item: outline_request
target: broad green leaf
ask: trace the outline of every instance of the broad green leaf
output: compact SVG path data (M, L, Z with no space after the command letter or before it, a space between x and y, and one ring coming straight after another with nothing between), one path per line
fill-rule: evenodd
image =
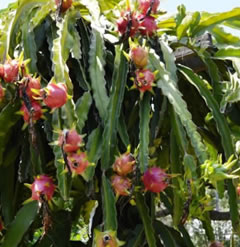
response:
M163 95L165 95L173 106L174 110L179 117L182 124L185 128L188 135L191 141L192 145L199 160L201 164L206 160L208 156L203 143L200 135L197 130L197 127L192 120L191 113L188 111L186 103L183 99L181 93L176 86L176 82L172 81L171 77L168 71L165 70L164 65L160 61L159 57L155 53L152 49L149 54L149 60L152 65L155 69L159 71L157 81L157 85L162 91Z
M126 148L128 147L130 143L129 136L127 131L127 127L125 121L125 119L123 113L122 113L119 120L118 131L119 134L122 141Z
M92 98L90 92L85 92L82 97L79 98L76 104L76 114L78 118L77 124L77 128L80 133L81 133L87 119L88 115L88 113L90 109L92 102Z
M214 98L202 79L198 76L190 69L186 67L179 65L180 69L180 71L191 84L196 87L212 112L215 121L222 139L222 144L227 157L226 158L230 157L234 152L233 145L231 137L230 129L229 128L226 120L223 114L220 113L219 106L217 102Z
M139 154L138 161L139 159L140 170L142 173L146 171L148 167L149 151L149 140L150 128L149 126L150 122L150 118L151 104L150 103L151 95L148 91L146 94L145 92L143 98L140 102L139 115L140 121L139 126L140 130L139 135L139 142L140 140L139 147Z
M136 205L141 218L144 226L144 230L147 242L149 247L156 247L156 242L154 230L149 214L149 210L146 204L143 196L138 192L136 195L135 199L136 201Z
M189 235L187 231L183 225L179 225L178 229L179 229L183 236L184 241L186 245L186 247L194 247L194 245L192 241L190 236Z
M198 25L198 24L200 20L200 14L199 12L195 12L193 13L189 13L185 16L181 22L181 23L177 28L177 32L176 30L178 40L179 40L184 36L188 35L189 37L192 33L192 28L193 28Z
M22 26L22 37L24 48L24 57L26 58L30 58L30 62L28 65L30 72L31 73L33 74L37 72L37 65L36 67L37 61L37 48L36 46L34 33L31 27L32 24L31 21L32 14L29 14L29 17L27 21L26 20Z
M198 26L197 25L194 31L193 30L193 35L196 35L202 33L207 30L208 30L214 26L228 20L235 20L239 19L240 15L240 8L236 8L230 11L219 13L217 13L201 20Z
M206 87L205 84L200 77L195 74L192 70L184 66L180 66L180 71L191 84L195 86L202 96L208 106L212 112L215 121L220 135L221 135L222 145L225 152L226 158L229 158L234 152L233 144L230 130L227 123L226 119L223 114L220 113L219 109L219 105L210 92ZM231 218L233 227L235 231L240 232L240 226L238 208L237 201L237 197L235 188L231 180L227 180L228 188L229 202Z
M97 127L99 128L94 129L90 135L89 136L86 148L87 148L88 156L90 162L91 162L97 163L101 156L102 146L102 131L101 127Z
M226 59L239 58L240 56L240 49L238 47L234 47L228 46L228 47L220 49L214 54L214 58L226 60Z
M93 91L93 96L96 103L96 106L103 121L106 118L107 108L109 101L109 99L107 95L106 86L104 66L105 66L105 50L104 43L102 35L98 30L94 29L92 31L91 43L89 55L89 70L91 82L91 86Z
M76 33L75 27L74 27L76 20L80 18L79 12L75 11L68 11L64 16L63 20L61 22L57 22L58 31L57 32L57 38L53 40L52 55L53 68L55 78L57 82L65 82L67 85L70 92L72 91L73 87L69 74L69 70L66 63L71 51L75 57L80 58L80 39L78 35L74 33L74 29Z
M108 179L103 172L102 179L102 197L103 207L104 223L104 227L105 231L108 230L113 230L113 231L117 230L117 223L118 225L117 218L117 214L115 202L115 197L111 187L111 185Z
M173 200L173 217L172 215L173 220L173 224L176 228L180 222L181 216L182 218L183 208L183 199L181 194L181 190L179 182L178 177L175 178L172 178L172 183L174 187ZM170 147L171 153L170 151L171 165L171 173L176 174L181 174L182 176L182 168L180 160L180 156L179 147L175 137L175 131L171 131L170 142Z
M10 32L11 30L9 29L14 21L14 18L16 11L14 10L8 12L4 14L6 15L1 16L0 29L0 61L2 64L5 60L8 53L8 49L7 49L10 37Z
M240 41L240 38L232 34L225 31L224 28L217 26L212 29L212 34L215 38L217 42L216 41L215 45L220 46L221 46L221 44L225 46L228 45L239 45Z
M137 225L133 233L134 233L134 237L132 237L129 241L128 240L127 247L141 247L144 240L143 241L144 235L144 229L143 225Z
M15 103L10 102L6 105L0 113L0 127L1 125L0 132L0 167L3 163L3 154L5 150L6 146L7 143L11 134L12 128L17 122L21 117L21 116L16 114L16 113L20 108L20 102L18 101L13 102Z
M20 25L22 25L25 21L29 21L26 18L31 11L35 8L40 7L47 4L48 6L48 0L19 0L18 3L18 7L12 23L9 27L8 33L9 37L8 38L8 42L6 48L6 54L9 54L11 57L13 54L13 52L15 48L17 40L16 41L16 37L18 34L20 29ZM50 5L49 8L50 10Z
M173 81L177 81L177 76L176 71L177 73L177 68L175 62L175 57L173 53L173 51L167 43L168 42L160 41L161 49L161 50L163 53L164 60L165 62L166 70L169 71L170 76L171 76Z
M18 247L22 238L29 228L34 220L37 214L38 210L38 205L37 201L33 201L33 202L27 204L22 207L18 212L14 220L9 227L3 242L1 246L4 247Z
M112 84L111 93L111 97L109 102L107 118L106 118L104 131L103 135L104 139L103 142L103 150L101 162L103 170L110 167L110 162L113 155L112 150L115 146L118 126L119 119L123 100L124 96L126 82L128 70L128 64L125 57L122 52L122 50L118 47L116 47L116 54L114 64L113 80Z
M155 221L155 226L164 244L164 246L175 247L179 246L176 243L174 238L171 233L168 229L162 222L158 221L156 223Z

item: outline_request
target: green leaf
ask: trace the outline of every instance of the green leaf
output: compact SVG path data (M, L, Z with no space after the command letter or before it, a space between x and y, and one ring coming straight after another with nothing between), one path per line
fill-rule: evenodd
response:
M1 246L4 247L18 247L21 240L24 235L27 231L34 220L37 214L38 210L38 205L37 201L34 201L23 206L18 212L14 220L9 227L3 242Z
M222 144L225 154L226 158L228 158L234 153L234 149L230 131L227 123L226 119L223 114L220 113L219 109L219 105L210 92L206 87L204 82L202 81L200 77L195 74L192 70L184 66L180 66L180 71L191 84L195 86L201 95L212 112L215 121L218 129L218 131L221 136ZM233 227L234 227L235 231L240 232L240 226L238 208L236 190L231 180L227 180L229 200L230 212Z
M92 98L90 92L85 92L81 98L80 97L76 103L76 109L75 111L78 118L77 125L78 131L81 133L86 121L88 117L88 113L90 109L92 102Z
M186 245L186 247L194 247L194 243L193 245L191 238L188 233L187 231L183 225L179 225L179 227L178 227L183 236L184 241Z
M99 112L101 118L104 120L106 116L108 103L109 103L109 98L108 98L105 86L106 86L104 66L105 66L105 50L103 38L101 33L95 29L93 29L92 32L91 43L89 55L89 70L91 82L91 84L93 91L93 96L96 103L96 106Z
M180 222L181 216L182 218L183 206L183 201L181 193L181 190L179 182L178 177L175 178L172 178L172 183L174 187L173 200L173 214L172 219L173 217L173 224L176 228ZM170 147L171 153L170 151L171 165L171 173L176 174L181 174L182 176L182 165L180 161L180 156L179 147L175 137L175 131L171 131L170 142Z
M199 12L196 12L192 13L187 13L187 14L183 19L181 22L181 23L177 28L177 32L176 30L178 40L179 40L184 36L188 35L189 37L192 33L191 34L191 29L198 25L198 24L200 20L200 14Z
M144 230L147 241L149 247L156 247L156 242L154 230L149 214L149 210L145 202L144 198L140 193L136 193L136 198L135 196L136 201L136 205L141 218L144 226ZM167 245L170 246L172 245Z
M163 53L164 60L165 62L166 70L169 71L170 76L171 76L173 81L177 81L177 76L176 71L177 73L177 68L175 62L175 57L173 53L173 51L167 43L168 42L160 41L161 49L161 50Z
M197 130L197 127L192 120L191 113L188 111L186 103L183 99L181 93L176 86L176 82L172 81L171 77L168 71L165 70L164 65L160 61L159 57L155 53L152 49L149 54L149 60L152 65L155 69L159 71L159 77L157 80L157 85L162 91L163 95L165 95L173 106L174 110L179 117L182 124L185 128L188 135L191 141L192 145L199 160L201 164L206 160L208 156L203 143L200 135Z
M139 129L140 127L139 138L139 142L140 140L139 147L139 156L138 158L140 166L140 170L142 173L145 172L148 166L149 152L149 138L150 130L149 126L150 120L150 116L151 106L150 102L151 98L151 94L149 93L144 93L143 99L140 102L139 116L140 118Z
M48 4L49 1L47 0L19 0L18 5L18 7L16 13L12 22L10 26L9 24L8 35L9 35L8 39L8 42L5 48L6 50L6 54L9 54L11 57L13 54L13 52L15 48L17 40L16 41L16 36L18 35L20 28L20 27L25 21L29 21L27 19L28 15L32 10L32 9L43 6L44 5L49 5L49 11L51 5Z
M156 221L155 224L154 224L164 244L164 246L175 247L179 246L176 243L174 238L171 233L168 229L162 222L158 221Z
M226 60L226 59L239 58L240 56L240 49L238 47L234 47L228 46L228 47L220 49L214 54L214 58Z
M128 147L130 143L129 136L127 131L127 127L125 122L125 118L123 114L124 113L122 113L119 120L118 131L120 137L122 141L126 148Z
M109 181L106 177L104 173L103 172L102 179L102 199L103 205L104 223L104 230L117 230L117 213L116 209L115 200L114 194L112 190L111 185Z
M15 113L20 109L20 102L18 101L13 102L15 103L10 102L6 105L0 113L0 127L1 125L0 132L0 167L3 163L3 154L5 150L7 142L8 142L12 128L22 116L19 115Z
M52 55L53 68L55 78L57 82L63 82L67 84L68 90L72 91L73 87L69 74L69 70L66 62L69 56L71 50L78 59L80 56L80 37L75 33L73 37L74 29L76 33L75 27L74 27L76 20L80 18L80 13L77 11L68 11L64 16L63 20L61 22L57 22L58 31L57 32L57 38L53 40Z
M224 28L217 26L212 29L212 34L215 38L217 42L216 43L217 46L220 46L221 44L225 46L226 45L238 45L240 42L240 38L232 34L225 31Z
M204 31L208 30L214 26L228 20L235 20L239 19L240 15L240 8L236 8L232 10L218 14L220 13L218 13L211 15L207 18L203 18L195 29L193 33L193 35L199 35L199 34L204 32Z
M112 150L115 146L119 119L123 100L124 96L126 82L128 70L128 64L125 57L122 52L122 50L118 47L116 47L116 54L114 64L113 80L112 85L111 92L111 96L108 108L108 112L106 120L105 125L103 136L104 137L103 144L103 150L101 162L103 170L109 168L111 164L110 162L113 155Z

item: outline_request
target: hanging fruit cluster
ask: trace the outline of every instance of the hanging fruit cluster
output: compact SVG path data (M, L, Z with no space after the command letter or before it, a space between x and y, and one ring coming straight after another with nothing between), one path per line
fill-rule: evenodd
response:
M160 1L158 0L139 0L138 3L140 12L135 11L131 11L130 6L127 6L127 10L126 10L121 13L121 17L118 19L117 24L118 32L122 35L126 36L127 37L133 37L139 34L145 36L149 36L147 37L153 36L157 29L157 26L155 18L152 14L156 14Z
M115 158L115 163L111 166L113 170L116 174L112 176L111 180L113 189L114 189L116 195L119 196L129 196L132 185L131 179L126 176L130 175L135 169L135 163L136 163L135 159L132 154L128 151Z
M89 162L87 156L86 152L82 151L82 149L80 149L84 147L83 139L81 135L79 135L75 129L70 129L72 130L64 130L60 132L57 144L61 147L64 158L65 163L69 172L71 173L80 175L83 174L87 167L88 167L94 164Z
M22 102L22 105L20 109L20 112L23 116L24 121L27 123L34 123L38 120L43 117L44 112L43 105L45 105L52 110L62 107L66 103L68 99L67 88L64 83L57 83L52 79L45 88L41 88L41 81L40 77L35 77L29 74L28 74L26 65L28 61L23 61L23 55L20 55L20 57L16 59L9 58L4 64L0 64L0 76L1 80L7 84L4 88L0 83L0 102L4 100L5 92L8 83L9 84L14 85Z

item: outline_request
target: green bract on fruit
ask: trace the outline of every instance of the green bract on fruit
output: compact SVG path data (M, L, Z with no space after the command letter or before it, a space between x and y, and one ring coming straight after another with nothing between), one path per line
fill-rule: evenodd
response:
M56 83L58 84L51 82L47 85L47 87L41 90L41 94L43 98L44 103L50 108L52 109L59 108L64 105L67 101L68 97L67 92L67 88L65 84L63 83Z
M36 177L32 185L31 184L32 195L32 199L35 200L40 200L41 202L41 196L45 196L43 197L47 200L51 200L53 196L55 190L55 186L53 182L52 178L46 175L40 175Z
M87 167L91 165L92 164L88 161L87 156L85 152L81 152L79 153L73 153L71 154L67 157L68 163L70 167L71 171L77 174L81 174L80 175L85 171Z
M127 196L131 193L129 191L130 189L132 184L130 179L128 178L116 175L115 175L111 177L111 183L116 195L119 196Z
M147 65L148 61L148 53L146 49L142 47L135 47L131 49L131 53L130 55L132 60L138 69L139 68L143 68Z
M60 11L63 12L64 12L69 9L72 5L72 0L62 0L62 5L61 2L61 0L55 0L56 5L59 6L61 4L61 7Z
M132 37L135 35L138 29L139 24L138 23L138 19L137 21L135 13L128 11L124 11L126 12L122 12L121 16L118 20L117 22L118 32L123 35L124 34L128 31L129 31L129 36ZM131 30L128 30L129 29Z
M142 14L146 15L150 8L151 7L152 7L151 9L151 13L155 14L157 13L157 9L160 3L160 1L158 0L141 0L137 1L139 2L139 8Z
M133 156L128 152L127 152L117 157L113 165L113 169L117 174L121 176L125 176L130 173L134 170L135 160Z
M28 123L30 122L30 118L32 117L32 121L35 122L40 119L43 115L42 107L41 106L39 102L33 101L31 103L31 112L29 112L29 111L25 104L23 102L23 104L20 110L23 114L24 121Z
M40 78L36 78L29 76L28 76L20 86L20 96L23 97L25 92L26 94L31 101L35 100L35 98L39 97L41 87ZM39 93L36 92L39 91Z
M144 93L146 91L150 91L152 88L153 82L154 84L155 76L153 72L152 72L148 69L138 69L140 70L136 70L135 74L136 74L135 82L134 80L136 86L140 91Z
M123 245L125 243L123 242L118 240L116 234L117 233L113 231L109 231L101 232L95 229L94 232L95 237L94 239L94 243L93 247L119 247Z
M2 73L2 77L5 82L10 83L17 81L19 76L19 67L20 69L19 61L15 59L13 60L9 60L4 63L1 69L0 76Z
M59 146L63 146L63 150L66 152L74 152L78 150L82 143L82 139L81 135L79 135L75 129L71 129L73 130L66 130L62 131L60 135L58 140L58 144Z
M142 179L146 190L153 192L158 193L162 191L168 187L168 181L169 175L166 174L165 171L158 167L151 167L153 168L149 168L144 174Z
M3 99L5 94L4 89L0 83L0 103Z
M139 31L140 31L142 35L151 36L152 36L157 29L157 25L155 21L155 18L151 16L146 16L142 15L138 16L138 18L140 20L139 27Z

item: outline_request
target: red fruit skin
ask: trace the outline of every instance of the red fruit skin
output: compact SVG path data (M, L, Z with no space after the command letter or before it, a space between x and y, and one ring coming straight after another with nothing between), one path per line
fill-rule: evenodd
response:
M152 0L140 0L138 1L139 3L139 8L142 14L145 15L147 14L149 8L150 8ZM154 0L154 2L152 6L152 10L151 13L155 14L157 13L157 9L160 3L160 1L158 0Z
M152 85L155 79L155 76L153 72L152 72L148 69L140 69L142 70L138 70L135 72L136 74L135 84L136 86L140 91L141 92L150 91L152 89Z
M3 78L5 82L10 83L14 82L18 80L19 70L19 62L16 60L10 60L6 62L3 66Z
M116 175L115 175L111 177L111 184L114 190L116 195L120 196L127 196L129 195L129 191L131 187L132 184L130 179L128 178Z
M43 90L43 100L46 105L50 108L53 109L62 107L67 101L67 89L65 84L63 83L58 83L58 84L49 82L51 83L47 85L45 93Z
M139 29L140 33L145 36L145 35L150 37L151 36L152 36L157 29L157 25L155 21L155 18L151 16L147 16L141 15L137 18L142 21L140 21Z
M211 243L209 247L224 247L224 245L220 242L215 241Z
M4 74L4 68L3 64L0 64L0 78L3 78Z
M55 189L56 188L53 182L52 178L46 175L40 175L36 177L32 185L31 184L32 195L32 199L35 200L41 200L41 195L43 195L44 196L46 200L51 200L53 196Z
M64 152L68 153L69 152L76 152L79 148L80 147L82 142L82 138L81 135L78 134L76 130L73 129L68 131L65 134L63 131L59 137L58 143L60 147L61 146L63 145L63 148Z
M0 103L2 101L5 95L5 93L3 88L0 83Z
M167 180L169 176L165 173L165 171L158 167L151 167L153 168L149 168L144 174L142 179L146 190L149 191L156 193L162 192L162 191L168 187L168 183Z
M33 78L30 76L28 76L28 80L29 80L27 85L25 89L25 91L31 101L32 101L36 100L33 98L40 96L35 93L31 91L33 90L31 89L39 90L40 93L41 86L40 79L38 78ZM23 91L24 85L21 85L20 88L20 96L22 97L23 95Z
M240 186L238 186L236 190L237 191L237 195L240 196Z
M35 102L34 101L32 102L31 103L33 110L33 117L32 115L33 119L32 118L33 122L35 122L40 119L43 115L42 108L40 104L41 103ZM20 111L23 112L23 117L25 122L29 123L30 121L30 114L25 104L23 103L22 107L21 107Z
M69 9L72 5L72 0L62 0L61 10L60 10L62 13ZM60 0L55 0L56 5L59 6L60 2Z
M1 216L0 218L0 233L2 231L4 227L3 222Z
M130 173L134 170L135 166L134 166L136 161L130 153L127 152L121 155L122 156L117 157L113 165L113 169L117 174L121 176L125 176Z
M87 161L87 157L86 153L82 152L80 153L74 153L70 155L67 157L68 163L68 164L70 167L71 171L76 173L77 174L81 175L86 169L90 164L88 160Z
M136 47L131 49L131 58L134 63L135 64L137 68L143 68L147 65L148 61L148 53L145 48L140 47Z
M132 37L135 35L138 30L139 24L137 19L136 18L135 13L131 13L128 11L126 11L122 13L120 18L119 18L117 22L118 32L123 35L127 30L128 24L131 19L131 27L129 36Z

